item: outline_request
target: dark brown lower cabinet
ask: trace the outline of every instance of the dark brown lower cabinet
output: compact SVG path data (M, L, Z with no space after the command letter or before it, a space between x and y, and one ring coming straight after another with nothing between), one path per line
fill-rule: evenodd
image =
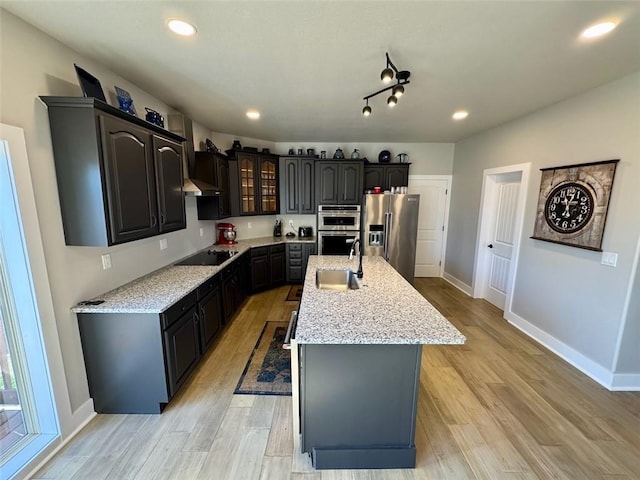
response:
M306 268L308 261L309 255L316 255L316 243L287 243L286 258L286 277L287 283L291 283L298 284L303 282L306 274Z
M201 351L199 343L199 322L195 304L177 321L170 327L164 331L164 339L169 393L172 398L191 372L195 367L201 356Z
M256 247L251 249L251 278L252 292L257 292L280 285L284 284L286 280L286 275L285 244L276 245L261 247Z
M204 354L212 344L223 325L222 300L218 277L216 276L211 279L198 288L198 309L200 332L200 344L201 352Z

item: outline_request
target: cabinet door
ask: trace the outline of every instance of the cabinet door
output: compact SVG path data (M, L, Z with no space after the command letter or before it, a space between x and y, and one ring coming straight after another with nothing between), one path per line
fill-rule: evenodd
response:
M258 214L258 189L257 181L258 177L257 172L257 156L253 154L242 153L238 153L237 157L238 159L237 163L240 194L239 203L239 209L240 215L254 215Z
M315 185L314 181L315 173L315 160L311 159L300 159L299 164L299 170L298 174L299 184L298 188L299 192L299 214L316 214L315 191Z
M374 187L379 186L384 190L388 189L388 185L385 185L384 172L384 167L380 166L364 166L364 185L363 190L373 190Z
M205 297L200 302L200 344L202 353L206 352L213 342L216 335L222 327L222 306L220 288L218 286Z
M315 166L315 180L316 188L315 190L317 203L318 205L329 204L337 204L339 201L339 164L336 162L324 162L318 161Z
M361 202L363 187L363 166L362 162L348 162L350 163L340 164L340 195L339 204L360 204Z
M273 287L284 284L286 280L286 261L284 247L282 246L273 247L270 256L270 287Z
M259 183L260 213L265 214L274 214L278 213L278 190L277 186L278 182L277 171L278 173L277 162L276 158L269 158L259 157L259 167L258 171L259 177Z
M104 161L109 227L112 245L151 236L158 233L157 203L152 142L150 133L115 117L98 115Z
M306 274L307 266L310 255L315 255L317 251L316 244L312 243L313 244L304 244L303 247L302 270L302 280L304 281Z
M385 166L385 189L390 189L390 187L404 186L408 186L408 180L409 164L403 165L393 165Z
M299 159L291 158L282 158L280 161L280 188L281 204L283 211L282 213L289 214L295 214L300 213L299 196L300 198L299 185Z
M170 396L173 396L178 389L186 379L197 363L200 357L199 351L198 338L196 309L194 305L180 319L164 332L165 346L165 353L167 365L168 381Z
M270 284L269 261L269 255L262 255L251 258L251 275L252 291L256 292L268 288Z
M226 218L231 216L230 195L230 191L229 162L227 158L216 156L216 173L217 173L215 185L216 185L222 189L222 193L218 200L219 202L219 218Z
M168 232L186 228L185 200L182 188L183 180L183 150L180 144L154 135L153 142L154 146L156 183L158 199L159 221L159 232Z

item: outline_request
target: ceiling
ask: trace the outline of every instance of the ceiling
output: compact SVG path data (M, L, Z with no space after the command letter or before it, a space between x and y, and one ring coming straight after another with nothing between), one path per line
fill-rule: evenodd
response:
M359 142L454 142L605 83L640 70L640 2L601 1L469 1L231 1L170 2L148 1L2 1L3 7L85 55L97 61L214 131L274 141ZM374 113L368 118L362 117L363 97L381 88L380 73L385 66L385 51L400 70L411 70L411 81L395 109L387 108L385 93L369 101ZM602 39L585 42L577 38L582 29L600 20L619 20L618 28ZM194 22L198 30L196 37L182 38L168 31L164 22L173 16ZM469 110L469 117L461 122L450 119L456 108ZM259 121L250 121L244 113L252 107L263 114Z

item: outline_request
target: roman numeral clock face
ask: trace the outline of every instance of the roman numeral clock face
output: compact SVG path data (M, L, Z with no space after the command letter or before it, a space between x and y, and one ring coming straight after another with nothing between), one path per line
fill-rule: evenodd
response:
M550 192L545 205L544 215L546 221L550 228L557 232L565 234L569 234L577 232L584 228L592 219L594 211L594 196L589 187L578 183L571 182L561 184L557 186Z

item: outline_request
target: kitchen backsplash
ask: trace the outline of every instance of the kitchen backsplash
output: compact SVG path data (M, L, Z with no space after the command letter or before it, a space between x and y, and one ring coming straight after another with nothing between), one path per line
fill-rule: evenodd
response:
M240 240L263 237L273 235L273 231L276 219L282 220L282 236L289 232L293 232L297 235L299 226L313 226L314 236L316 232L316 215L274 215L272 216L258 216L236 217L220 220L220 222L228 222L235 225L237 233L237 238ZM211 228L215 230L217 221L210 221ZM293 228L289 224L290 219L293 223Z

